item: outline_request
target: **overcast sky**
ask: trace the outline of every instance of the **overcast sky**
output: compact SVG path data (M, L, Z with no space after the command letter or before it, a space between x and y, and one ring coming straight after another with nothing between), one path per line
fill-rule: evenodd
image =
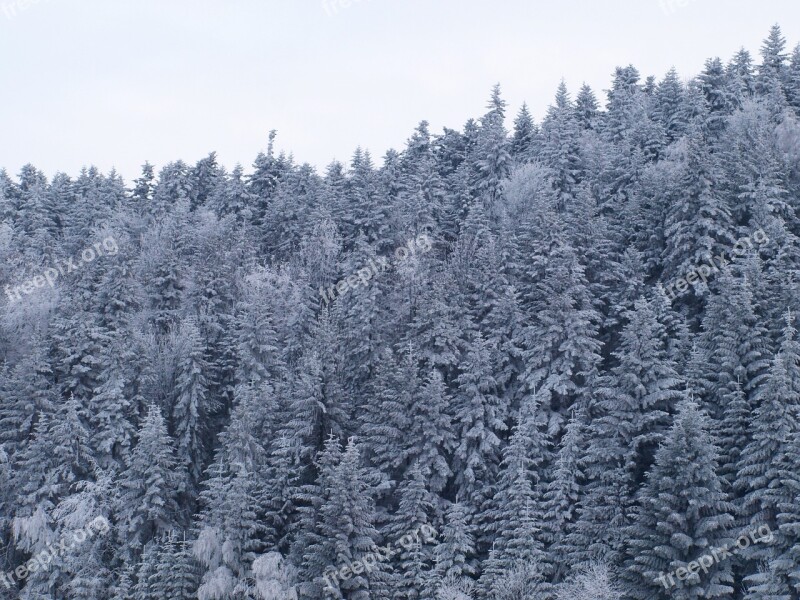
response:
M780 23L791 48L800 40L800 1L789 0L429 0L0 0L0 78L3 88L0 115L0 165L15 175L29 161L49 175L61 170L75 176L82 166L94 164L105 172L114 167L128 180L136 177L145 159L159 167L177 158L192 163L213 150L228 169L240 161L248 171L258 151L265 148L269 129L278 129L277 147L321 169L333 159L348 160L357 145L370 149L377 162L388 148L401 148L420 119L427 119L436 133L444 126L460 128L468 118L482 115L493 83L500 82L512 116L525 99L539 122L563 76L573 94L585 80L599 95L608 87L615 66L633 63L643 75L662 76L673 64L685 78L700 72L706 58L719 55L726 61L742 45L756 54L772 23Z

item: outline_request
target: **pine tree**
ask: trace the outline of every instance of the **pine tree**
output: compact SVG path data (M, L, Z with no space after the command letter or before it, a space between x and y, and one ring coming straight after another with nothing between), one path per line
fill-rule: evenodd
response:
M192 194L192 182L189 176L189 168L183 161L179 160L164 166L159 173L158 180L153 192L153 199L150 204L152 217L162 217L171 212L173 208L182 202L188 202Z
M111 600L134 600L133 595L135 582L134 581L135 569L129 566L126 566L120 575L114 586L112 588L113 596L111 596Z
M103 349L110 341L108 331L98 325L94 316L87 313L77 313L57 323L53 338L59 349L58 355L59 359L54 368L58 374L62 390L65 395L73 394L80 399L89 399L98 385L101 370Z
M663 331L649 302L640 298L635 304L634 310L626 314L628 321L621 335L620 348L615 354L619 364L612 371L612 378L609 382L610 388L603 388L602 393L608 394L608 400L604 407L608 416L622 417L626 422L620 424L620 434L624 440L620 448L625 454L625 468L632 493L643 481L645 472L649 470L657 448L669 424L669 417L674 411L675 403L683 396L678 390L681 382L674 365L667 357Z
M364 454L376 468L387 474L396 475L406 459L403 450L406 446L405 435L410 423L410 415L406 414L406 408L414 403L414 399L419 393L418 355L412 345L408 346L403 353L398 355L388 350L383 353L383 361L379 362L375 377L373 401L366 404L364 411L360 418L360 435L363 440Z
M244 592L254 585L251 573L252 562L263 548L262 541L264 527L258 520L259 499L256 487L257 476L248 470L246 463L225 461L224 449L220 450L218 458L209 468L209 477L201 494L203 509L200 519L200 531L194 553L205 569L199 590L200 595L211 595L220 583L222 576L229 593L238 598L245 598Z
M800 115L800 43L794 49L792 53L786 81L785 89L788 101L798 115Z
M16 366L8 373L3 373L1 392L4 400L0 405L0 446L4 447L5 451L13 455L24 448L32 435L37 421L42 415L51 413L54 405L54 393L52 387L52 369L41 340L37 339L32 342L30 352L21 358Z
M67 495L77 482L92 479L96 470L96 465L90 445L84 408L73 395L55 406L52 412L43 413L36 424L31 441L19 452L15 470L12 474L12 488L19 492L17 516L28 516L41 507L48 507Z
M748 401L740 383L737 381L735 387L723 397L724 407L722 418L719 425L720 469L719 473L725 482L725 490L731 498L735 500L733 491L737 476L737 470L742 452L747 446L750 441L749 428L752 417L752 407Z
M315 473L311 483L299 486L297 497L299 502L296 528L297 532L292 542L290 558L298 567L298 579L302 582L298 588L301 595L305 594L311 597L318 597L323 582L319 580L326 568L330 566L332 557L320 553L327 539L319 532L322 506L327 500L342 457L341 441L335 435L329 435L326 440L324 447L316 456L313 464Z
M442 378L438 371L433 371L414 397L409 407L411 418L406 434L406 447L402 455L406 463L416 465L422 474L431 492L439 493L444 490L452 475L448 460L453 449L454 435L451 417L448 411L449 396Z
M154 249L155 255L152 268L152 272L146 280L148 284L147 294L149 303L154 315L154 321L160 333L166 333L177 324L178 316L178 311L181 301L181 296L185 287L179 266L178 253L173 240L158 239L161 246Z
M191 182L191 209L195 211L198 207L206 204L210 197L212 197L224 180L224 170L217 164L216 152L211 152L207 157L199 160L189 174Z
M130 450L135 432L131 399L127 396L128 388L126 379L124 359L131 359L124 352L120 352L121 344L117 342L109 345L101 359L103 367L97 386L90 402L90 414L89 419L92 426L92 445L96 452L100 465L104 468L122 468L124 459Z
M153 200L154 179L155 181L154 168L148 161L142 167L141 176L133 181L134 185L132 192L132 197L143 213L149 208L148 203Z
M700 75L700 85L705 98L709 113L707 124L708 128L711 132L719 132L725 127L725 116L732 113L737 101L732 97L727 85L728 81L724 66L719 58L706 60L704 72Z
M513 148L507 138L507 132L504 125L506 103L501 97L499 84L494 86L488 107L490 111L483 117L475 151L477 159L474 168L477 175L474 185L475 190L484 195L487 206L494 206L500 193L502 180L508 176L511 166L511 152Z
M780 544L769 566L769 572L779 574L785 583L787 574L791 585L796 590L800 582L800 478L796 467L800 462L800 436L794 435L788 442L782 474L782 484L787 487L789 501L779 502L777 520L780 536ZM763 530L763 525L759 530L760 535ZM785 593L786 587L781 592Z
M153 578L158 567L158 545L155 539L144 546L141 559L139 563L136 575L136 582L133 588L132 600L155 600L153 592Z
M666 434L674 404L681 396L677 390L680 384L674 363L668 358L663 328L657 320L653 306L646 299L638 299L633 310L626 313L627 323L622 331L619 348L615 353L617 364L609 375L603 378L600 387L589 403L592 417L587 432L587 457L584 472L588 480L578 511L578 522L567 543L576 551L574 568L585 567L595 560L615 567L621 564L626 529L630 524L630 508L644 479L644 474L652 465L656 448Z
M739 106L747 99L751 97L755 89L753 64L751 55L746 49L741 48L731 60L727 67L727 72L730 82L732 93L736 98Z
M310 459L321 449L327 434L341 435L343 431L339 426L332 431L330 425L340 425L341 421L330 421L327 415L327 399L325 384L325 368L318 352L314 347L308 349L308 354L304 355L293 385L287 392L292 395L289 401L289 420L280 432L291 440L296 447L298 456L304 460ZM339 398L331 398L333 402Z
M681 277L693 271L696 265L714 265L713 258L734 244L733 229L730 216L730 208L717 191L719 167L706 148L705 141L696 127L686 137L686 154L679 181L680 199L669 208L666 215L665 230L666 248L664 252L665 275L671 279Z
M753 404L759 388L763 383L769 360L770 346L767 333L756 313L751 285L748 279L734 276L728 272L723 272L718 278L719 293L710 297L703 321L703 332L700 338L700 345L705 361L702 374L710 387L706 401L712 416L719 417L726 396L734 391L736 385L741 385L747 396L748 402Z

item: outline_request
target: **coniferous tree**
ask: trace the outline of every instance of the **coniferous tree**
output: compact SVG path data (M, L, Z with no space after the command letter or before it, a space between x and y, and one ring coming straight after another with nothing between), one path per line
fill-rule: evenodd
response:
M778 558L793 544L779 529L778 516L793 500L796 484L796 466L792 438L797 436L800 399L800 348L794 338L797 334L788 316L781 346L774 358L752 419L752 438L740 453L735 487L743 496L740 512L745 526L753 530L765 525L778 538L774 544L754 544L743 552L746 560L755 567L746 580L748 584L747 598L780 597L791 597L792 582L790 576L791 566ZM760 563L770 566L769 575L758 568Z
M587 130L595 130L598 126L599 114L599 105L592 89L587 84L583 84L580 89L575 101L575 109L578 122L582 129Z
M398 508L387 529L387 539L391 540L398 547L393 560L397 597L405 599L417 599L426 597L430 590L433 560L433 547L425 544L422 532L426 532L430 525L433 506L431 493L426 488L423 474L415 464L408 472L406 480L400 484Z
M781 86L785 75L786 63L787 55L785 54L786 46L786 41L779 26L776 24L771 27L768 37L763 42L761 49L762 62L758 69L758 82L757 90L762 94L768 94Z
M543 503L544 512L543 527L548 547L556 572L554 579L559 580L559 573L563 573L569 566L574 553L570 543L575 526L578 508L580 504L583 481L583 460L581 444L581 430L585 427L583 411L575 411L566 427L554 464L552 479L548 484Z
M439 537L439 542L434 550L435 562L435 574L441 580L452 578L458 580L475 575L474 557L476 551L470 515L463 503L455 502L449 505L445 514L443 530Z
M304 597L314 598L329 597L351 600L367 600L370 596L372 573L355 574L350 577L335 578L327 569L359 560L371 550L379 537L374 525L374 505L367 483L367 475L360 463L359 451L354 441L350 440L344 452L337 457L338 450L331 449L331 445L340 443L332 436L326 445L325 453L330 456L321 466L320 476L325 482L324 495L319 501L316 521L308 544L303 551L304 569L309 583L301 590Z
M482 590L487 596L505 578L515 575L518 568L525 571L524 586L528 593L547 590L541 587L546 577L551 574L552 566L545 551L542 530L543 516L541 508L541 488L537 476L546 459L543 455L546 447L536 421L537 401L531 398L521 412L520 420L505 451L496 493L492 499L491 517L494 534L489 555L485 562L480 580Z
M545 164L553 169L555 175L553 183L558 195L558 209L563 210L574 198L577 192L577 187L582 178L582 162L579 148L578 123L576 119L575 108L567 89L566 84L563 80L559 86L555 100L555 104L550 106L541 127L542 143L541 154Z
M728 532L733 526L732 506L728 502L717 472L717 449L709 431L708 419L699 409L696 403L686 400L681 404L673 426L657 453L655 464L640 495L635 519L629 530L630 542L626 577L631 583L631 595L636 598L670 598L673 591L686 598L714 598L728 595L733 591L730 564L722 561L711 565L707 573L692 568L687 574L687 564L712 551L732 543Z
M533 148L536 132L536 127L526 103L523 104L515 119L511 145L513 155L518 162L524 162L529 155Z
M438 134L422 120L401 150L390 150L377 162L362 148L321 172L276 148L274 130L248 176L239 165L227 172L213 152L193 165L175 160L156 173L148 162L127 189L119 174L88 166L72 177L23 166L16 178L0 169L0 273L7 299L0 322L0 598L104 600L317 598L487 600L732 597L736 600L796 600L800 584L800 352L791 320L782 328L782 313L800 311L799 195L800 46L790 52L779 26L772 27L756 61L742 48L726 63L714 57L689 81L672 69L659 81L629 65L614 69L604 109L586 84L572 101L564 83L539 128L524 104L506 131L511 108L495 86L484 114ZM89 538L21 578L16 570L99 514L108 517L112 532ZM746 534L751 546L678 580L677 570ZM346 578L338 570L391 547L392 556ZM436 540L415 537L426 526L436 527Z
M173 443L167 432L166 424L158 407L152 404L139 429L137 443L130 456L127 467L120 475L117 511L120 522L119 532L122 539L134 552L142 548L156 537L172 530L178 522L180 515L177 500L178 492L183 486L182 475L175 457Z
M456 445L453 457L453 469L456 474L456 483L462 496L473 502L473 506L479 505L476 499L480 482L493 477L499 462L500 440L498 436L506 427L499 409L500 400L497 395L496 384L491 368L489 351L483 338L478 333L466 356L461 369L462 373L457 379L458 391L454 404L454 416L457 420L456 429Z
M686 120L684 112L683 99L684 91L676 70L672 68L658 85L655 93L653 115L665 128L668 142L678 138L684 133L686 126Z
M208 368L200 334L193 322L184 322L181 329L182 341L180 348L181 354L178 358L174 397L171 416L171 422L178 454L185 462L188 473L193 484L198 483L205 461L204 426L214 408L209 402L206 375Z

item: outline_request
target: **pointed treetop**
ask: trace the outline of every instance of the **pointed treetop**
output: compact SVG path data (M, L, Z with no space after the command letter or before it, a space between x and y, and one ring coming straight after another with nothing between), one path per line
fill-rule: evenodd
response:
M776 24L771 27L768 37L764 40L761 50L761 54L764 60L764 66L775 68L780 68L788 57L785 53L786 45L786 41L783 36L779 25Z
M571 101L566 83L563 77L558 87L557 92L555 99L556 101L555 107L559 109L566 109L571 107Z
M505 114L506 101L502 99L500 84L498 83L493 86L490 100L487 107L490 111L490 114L499 114L502 118Z

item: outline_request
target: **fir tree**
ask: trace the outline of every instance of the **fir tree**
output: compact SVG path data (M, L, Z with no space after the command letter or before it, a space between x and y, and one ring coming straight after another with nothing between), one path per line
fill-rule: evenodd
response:
M543 453L546 448L536 422L537 402L530 399L521 413L519 422L505 451L496 493L492 499L491 518L495 534L480 580L481 587L487 595L498 585L499 581L515 572L519 567L530 568L531 587L526 586L529 593L543 590L535 589L534 583L551 574L552 566L545 552L542 530L541 491L533 469L542 465L545 460Z
M449 505L445 514L444 527L434 552L435 560L435 574L440 579L453 578L458 580L475 575L474 559L476 551L472 525L470 515L463 503L455 502Z
M536 133L536 127L526 104L524 102L514 121L514 128L512 138L512 154L518 162L523 162L529 155L532 149Z
M183 484L170 437L160 410L157 406L151 405L138 433L138 441L129 459L126 470L120 475L119 484L120 489L117 510L120 517L120 535L130 548L141 548L156 537L172 530L180 517L177 495Z
M456 484L464 498L475 500L480 482L494 475L499 461L500 443L499 435L506 427L499 409L500 400L497 396L496 382L492 373L489 351L483 338L478 333L466 356L461 369L462 373L457 379L458 393L454 403L454 416L458 419L456 427L456 446L453 457L453 469L456 474Z
M171 418L171 425L177 448L178 454L185 462L191 481L195 484L199 481L206 459L204 441L205 435L204 426L214 409L207 396L208 384L206 378L208 366L204 356L205 349L195 324L189 321L183 324L181 330L182 337L177 366L177 372Z
M581 87L575 101L575 110L578 123L583 130L593 130L598 127L599 113L599 106L595 95L591 87L584 83Z
M704 573L692 569L683 577L671 575L679 569L685 571L688 563L730 543L727 531L733 526L732 506L727 501L717 470L717 449L709 432L708 420L693 401L684 401L680 407L673 426L656 454L656 461L639 498L635 521L629 530L630 542L626 578L630 580L632 597L637 598L670 598L674 592L685 598L717 598L733 592L730 562L716 562Z
M761 49L762 62L758 70L758 91L762 94L767 94L772 91L775 87L781 85L785 74L787 56L785 52L786 48L786 41L782 34L780 26L776 24L771 27L768 37L763 42Z

